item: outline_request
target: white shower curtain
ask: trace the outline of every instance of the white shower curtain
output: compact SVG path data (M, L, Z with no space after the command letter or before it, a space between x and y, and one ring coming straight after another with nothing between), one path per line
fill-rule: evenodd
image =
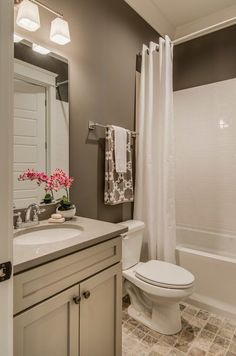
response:
M142 51L142 58L141 75L137 84L137 104L136 129L139 133L136 145L136 178L135 193L134 218L145 222L146 227L145 232L142 259L158 259L170 262L175 262L176 229L175 218L174 164L173 99L172 70L172 45L168 35L164 39L160 37L159 44L159 51L157 51L158 44L151 42L149 48L144 45Z

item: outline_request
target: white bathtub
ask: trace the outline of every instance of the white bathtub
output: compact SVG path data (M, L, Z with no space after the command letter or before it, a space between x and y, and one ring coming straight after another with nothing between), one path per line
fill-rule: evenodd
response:
M195 275L196 281L196 288L195 292L191 298L191 302L200 307L207 309L212 312L218 313L236 319L236 236L221 234L183 227L177 227L177 244L176 251L177 263L181 266L189 270Z

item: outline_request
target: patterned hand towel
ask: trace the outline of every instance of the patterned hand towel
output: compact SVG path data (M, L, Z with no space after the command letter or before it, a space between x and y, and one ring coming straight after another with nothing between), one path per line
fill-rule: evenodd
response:
M124 173L116 173L115 159L114 128L112 127L106 127L105 148L105 179L104 202L107 205L113 205L120 204L126 202L133 202L134 198L133 191L132 163L131 140L131 132L127 130L127 147L126 151L127 157L127 171Z

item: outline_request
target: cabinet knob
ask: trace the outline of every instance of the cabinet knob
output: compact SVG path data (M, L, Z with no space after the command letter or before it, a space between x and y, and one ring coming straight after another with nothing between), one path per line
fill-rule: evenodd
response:
M83 294L84 298L87 299L89 298L91 294L90 291L85 291Z
M79 304L81 300L81 297L79 296L77 296L73 298L73 300L75 304Z

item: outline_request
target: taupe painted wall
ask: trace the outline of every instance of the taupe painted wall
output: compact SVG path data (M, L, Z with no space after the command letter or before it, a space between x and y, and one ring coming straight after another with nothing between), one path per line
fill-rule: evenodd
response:
M179 90L215 82L235 78L236 76L236 25L229 27L181 44L174 48L174 91Z
M88 121L92 120L105 124L113 124L122 126L130 129L134 129L135 91L135 77L136 55L141 49L143 43L147 44L151 41L158 41L158 34L122 0L43 0L50 6L63 13L65 18L69 21L72 43L64 47L56 46L52 49L67 57L69 61L69 67L70 125L70 172L75 178L76 182L71 193L72 200L77 204L79 215L115 222L132 218L132 204L125 204L112 207L103 205L104 165L104 130L97 130L97 137L93 134L88 137ZM33 35L41 42L50 45L48 41L50 20L52 16L41 10L42 28Z

